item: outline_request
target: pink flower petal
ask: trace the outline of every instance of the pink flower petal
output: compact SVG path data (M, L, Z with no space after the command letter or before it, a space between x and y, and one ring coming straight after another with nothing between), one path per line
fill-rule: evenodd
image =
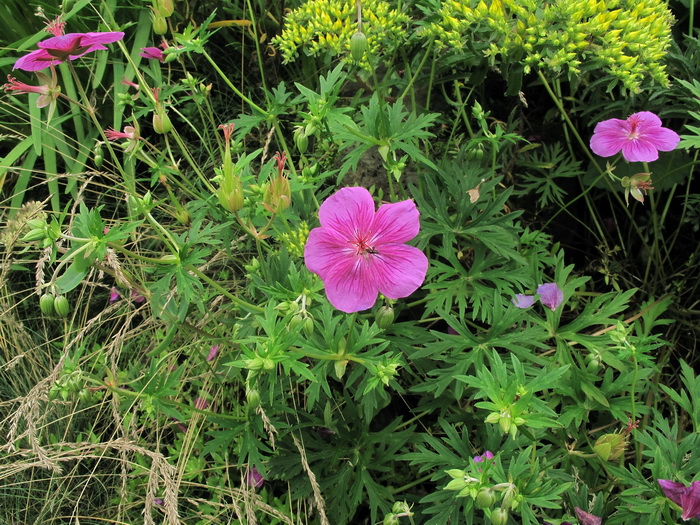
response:
M564 298L562 290L554 283L549 283L538 286L537 292L540 296L540 302L551 309L553 311L562 303Z
M368 309L372 307L376 301L378 294L378 289L372 277L371 263L365 257L357 257L356 259L344 258L338 261L324 282L328 300L336 309L349 313Z
M680 497L681 502L681 506L683 510L682 517L684 520L688 520L692 518L696 518L700 519L700 481L694 481Z
M37 47L44 49L57 50L63 50L67 51L79 47L81 38L86 34L83 33L70 33L60 36L51 37L37 43Z
M580 525L602 525L602 518L591 514L582 510L576 506L574 509L576 514L576 516L580 523Z
M516 294L516 295L512 302L515 306L519 308L524 309L531 307L534 303L535 299L533 295L520 294Z
M372 224L375 206L370 193L365 188L357 187L348 187L341 189L324 201L319 210L319 219L322 227L333 230L346 239L350 239L356 232L368 232Z
M657 479L659 484L667 498L668 498L675 503L681 507L681 496L687 489L686 485L682 483L676 482L669 480Z
M126 34L123 32L90 32L83 34L81 41L81 45L86 46L86 45L105 44L113 43L122 40Z
M62 62L49 54L46 50L38 49L18 59L14 64L13 69L20 69L26 71L38 71L46 68L53 64L58 64Z
M403 243L414 238L418 233L420 228L419 213L413 201L409 199L396 203L383 204L379 209L375 216L371 226L371 230L373 234L369 244L378 246L384 243Z
M372 257L370 268L372 282L383 295L391 299L396 299L409 296L419 288L424 281L428 266L428 259L422 251L414 247L402 244L390 244L388 245L377 245L378 254Z
M658 159L658 151L653 144L645 140L637 139L635 140L629 140L623 145L622 150L623 157L630 162L651 162Z
M653 112L645 111L644 111L631 114L626 121L631 122L637 121L641 126L657 127L661 127L662 125L661 119Z
M671 151L675 149L680 141L680 138L678 134L670 129L661 127L648 133L648 139L653 143L655 148L660 151Z
M348 243L341 240L329 230L322 228L314 228L309 234L305 248L304 257L307 268L312 272L317 274L321 279L325 281L333 271L340 258L351 258L355 256L355 251Z

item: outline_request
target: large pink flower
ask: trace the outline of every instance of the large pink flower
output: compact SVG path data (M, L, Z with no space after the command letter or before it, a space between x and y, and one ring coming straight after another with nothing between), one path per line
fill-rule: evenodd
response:
M428 258L417 248L403 244L419 234L419 211L412 200L382 205L376 213L372 197L366 189L360 187L342 188L322 203L319 213L321 227L311 230L305 249L304 257L308 269L317 274L323 280L329 302L339 310L349 313L371 308L375 302L379 292L391 299L407 297L422 285L428 268Z
M682 519L685 521L695 518L700 519L700 481L694 481L688 487L682 483L669 480L657 479L658 482L666 496L672 501L681 507L682 511Z
M38 71L63 62L67 60L73 60L93 51L108 49L103 45L121 40L124 36L124 32L92 32L90 33L69 33L65 35L52 37L36 43L40 49L33 51L17 60L13 69L21 69L27 71Z
M632 162L650 162L658 159L658 151L672 151L680 141L678 134L667 128L662 127L660 118L652 112L644 111L631 115L627 120L611 119L598 123L595 128L590 143L592 151L602 157L608 157L616 154L621 151L626 160Z

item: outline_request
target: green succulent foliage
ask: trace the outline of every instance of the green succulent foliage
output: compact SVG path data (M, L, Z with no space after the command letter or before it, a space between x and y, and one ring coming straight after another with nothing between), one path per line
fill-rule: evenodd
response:
M650 79L662 85L669 85L663 61L672 41L671 28L674 18L666 3L653 0L634 1L630 0L600 1L580 0L552 3L541 0L472 0L465 2L454 0L446 0L439 6L438 19L426 25L425 35L434 38L439 49L448 54L462 54L465 61L480 62L486 59L489 64L500 68L509 83L509 93L516 94L522 83L522 76L534 70L553 75L566 74L573 79L603 71L609 76L608 90L619 84L633 92L639 92L645 80Z

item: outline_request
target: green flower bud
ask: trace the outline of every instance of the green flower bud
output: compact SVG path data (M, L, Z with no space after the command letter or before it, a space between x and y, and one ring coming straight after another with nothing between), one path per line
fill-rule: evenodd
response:
M102 143L98 141L93 151L93 164L97 169L101 169L104 159L102 149Z
M496 496L495 491L491 488L482 487L477 493L475 501L477 507L481 509L490 508L495 504L496 500Z
M165 17L159 15L155 13L151 13L151 19L153 32L158 35L162 35L166 34L168 30L168 26Z
M386 329L393 323L394 319L394 309L389 306L382 306L376 313L375 321L378 327L382 329Z
M166 111L162 107L158 107L154 113L152 123L154 131L159 134L165 134L169 132L173 129L172 123Z
M55 314L54 303L55 299L53 295L49 294L43 294L40 299L40 308L42 312L46 315L50 316Z
M295 144L300 154L304 154L307 150L309 142L308 136L305 133L303 128L300 127L295 130L294 134L294 138Z
M171 17L174 11L174 0L154 0L154 9L160 16L165 17Z
M55 297L53 305L55 311L58 316L63 317L67 317L70 311L70 306L68 301L66 297L61 295L62 296Z
M223 208L230 212L236 212L242 209L244 205L244 193L240 177L232 174L225 177L217 193L217 197L219 202Z
M362 31L358 31L351 36L350 47L351 55L354 60L359 62L363 57L367 49L367 39L366 35Z
M398 518L395 514L391 513L390 513L385 516L385 517L383 521L383 525L399 525L400 523L400 518Z
M29 231L22 239L25 242L30 242L46 238L46 230L43 228L39 229L34 229Z
M261 403L261 398L260 394L258 390L254 388L246 388L246 399L250 407L257 408Z
M491 512L490 520L492 525L506 525L508 520L508 512L502 508L498 508Z
M272 213L277 213L283 211L290 205L291 193L289 182L285 176L279 176L274 179L266 186L263 197L263 207Z
M314 329L314 323L312 318L311 317L307 317L304 321L302 328L306 337L311 337L313 333Z

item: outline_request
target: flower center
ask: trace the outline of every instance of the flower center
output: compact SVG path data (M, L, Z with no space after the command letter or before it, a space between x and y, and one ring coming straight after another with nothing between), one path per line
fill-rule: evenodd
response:
M639 125L639 121L635 118L629 118L628 121L630 124L630 130L628 134L628 139L633 140L634 140L638 139L640 134L638 129Z
M358 234L355 239L352 243L355 247L356 251L356 255L368 256L371 255L377 255L378 253L374 247L369 244L367 236L362 237Z

